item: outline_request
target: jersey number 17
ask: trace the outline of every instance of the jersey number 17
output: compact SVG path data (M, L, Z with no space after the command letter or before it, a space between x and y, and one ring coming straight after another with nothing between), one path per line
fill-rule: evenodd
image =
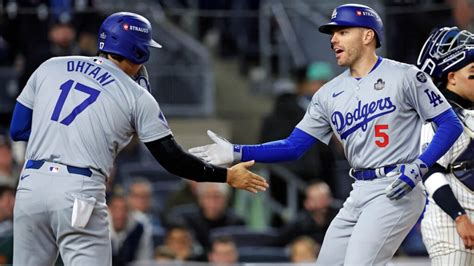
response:
M96 101L100 93L100 91L96 89L92 88L81 83L77 83L73 80L70 79L62 84L59 89L61 90L61 94L60 94L55 107L52 115L50 120L58 121L60 114L65 102L68 95L74 83L75 83L74 89L89 94L89 97L87 98L81 103L74 108L71 113L64 118L60 123L67 126L71 124L78 114L79 115L83 111L90 105Z

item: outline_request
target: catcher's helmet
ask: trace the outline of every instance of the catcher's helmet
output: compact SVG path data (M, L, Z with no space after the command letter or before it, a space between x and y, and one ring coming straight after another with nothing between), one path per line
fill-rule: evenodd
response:
M136 64L144 64L149 58L150 53L148 47L162 48L163 47L152 39L152 28L150 22L145 18L137 14L126 12L119 12L111 15L106 18L100 27L98 39L98 50L119 55L127 59Z
M371 8L367 6L358 4L344 4L346 5L341 5L335 8L331 16L331 22L328 23L319 27L320 32L328 34L332 34L332 28L338 26L357 27L361 27L368 28L374 30L376 37L376 46L377 48L381 46L383 35L383 23L379 15Z
M431 76L435 82L441 82L444 77L450 72L456 71L462 68L469 63L474 61L474 35L468 31L460 29L456 27L443 27L433 32L427 40L421 50L416 65L423 71Z

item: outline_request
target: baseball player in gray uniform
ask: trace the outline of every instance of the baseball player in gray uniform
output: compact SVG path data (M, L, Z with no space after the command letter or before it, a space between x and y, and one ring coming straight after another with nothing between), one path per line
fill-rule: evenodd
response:
M377 13L368 6L354 4L340 5L333 11L330 23L320 26L319 31L332 35L330 42L339 66L349 67L346 71L326 84L314 95L305 115L287 139L256 145L234 145L218 137L212 132L208 132L214 144L194 148L189 151L209 162L219 164L241 161L274 162L298 159L316 140L328 144L334 133L344 147L346 157L352 167L350 174L355 180L350 195L328 229L317 261L319 265L386 265L422 213L426 199L420 182L424 173L447 151L461 133L462 127L451 107L427 75L414 66L376 56L376 48L381 46L383 34L383 24ZM432 143L420 156L419 149L419 134L424 121L433 121L438 127Z
M27 141L26 162L19 181L14 212L14 265L53 265L59 253L66 265L111 265L111 242L108 229L107 210L105 200L105 183L112 167L114 159L122 148L128 144L134 134L144 143L162 166L174 174L197 181L226 182L233 187L255 192L267 188L266 180L246 170L252 163L237 165L228 169L211 165L182 150L175 140L157 102L145 88L137 84L135 80L148 84L143 65L150 57L149 47L160 48L159 44L152 39L152 29L148 20L137 14L122 12L113 14L106 18L100 28L98 42L99 55L95 57L70 56L53 58L43 63L32 75L18 98L12 120L10 133L13 140Z
M474 217L474 78L474 35L467 31L462 31L455 27L444 27L433 32L425 43L416 64L424 71L432 77L434 82L452 105L457 115L463 123L463 132L446 154L429 170L424 184L429 196L429 202L422 221L422 230L423 238L433 265L474 265L474 225L472 221ZM436 128L431 122L422 127L421 144L424 148L430 143Z

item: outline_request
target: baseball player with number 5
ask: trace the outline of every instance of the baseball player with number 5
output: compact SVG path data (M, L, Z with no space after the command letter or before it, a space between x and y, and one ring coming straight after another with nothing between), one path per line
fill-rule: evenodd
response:
M14 265L53 265L60 253L65 265L111 265L111 242L108 229L108 217L105 199L105 183L113 165L113 161L121 149L128 144L134 134L143 142L161 165L173 174L201 182L226 182L233 187L254 192L265 190L267 184L263 178L247 170L254 162L243 163L230 168L219 167L208 164L186 152L177 144L158 104L149 91L149 84L144 65L150 55L149 47L161 48L160 44L151 39L152 29L148 19L136 14L121 12L110 15L104 20L99 31L98 46L99 54L95 57L70 56L53 58L43 63L32 75L17 100L11 124L10 134L14 141L27 141L26 162L19 181L14 210Z
M463 31L455 27L444 27L433 32L425 43L417 61L417 65L433 78L434 83L438 86L462 122L464 131L451 148L429 171L424 185L429 195L429 201L421 225L424 242L432 261L432 265L474 265L474 225L472 221L474 217L474 78L474 35L467 31ZM422 147L427 147L437 127L430 123L422 126L421 143Z
M355 180L350 195L328 229L317 261L318 265L384 265L388 263L401 243L422 213L426 198L419 182L428 170L449 148L461 133L462 126L449 104L427 75L414 66L376 56L376 48L381 47L383 35L383 24L378 14L371 7L355 4L345 4L334 9L330 23L320 26L319 31L331 35L331 46L339 66L349 67L346 71L326 84L314 95L305 115L287 139L256 145L234 145L218 137L212 132L207 132L215 144L192 148L190 152L213 164L225 164L238 161L277 162L297 159L312 145L318 141L328 144L333 134L342 142L347 159L352 167L350 174ZM432 142L423 153L419 153L419 134L424 121L433 121L438 128Z

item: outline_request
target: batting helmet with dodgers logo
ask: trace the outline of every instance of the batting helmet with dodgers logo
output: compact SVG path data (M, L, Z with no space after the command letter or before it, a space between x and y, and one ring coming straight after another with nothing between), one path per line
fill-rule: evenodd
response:
M433 32L427 40L421 50L416 64L424 72L433 77L435 83L441 82L448 73L456 71L462 68L468 64L474 61L474 35L470 32L465 30L461 30L457 27L443 27Z
M331 22L328 23L319 27L320 32L328 34L333 34L333 27L362 27L371 29L375 32L376 36L376 48L380 47L382 42L383 36L383 23L379 15L371 8L367 6L358 4L345 4L335 8L331 16Z
M98 39L98 50L104 52L120 55L136 64L142 64L148 61L150 54L149 47L161 48L162 46L152 39L152 28L150 22L144 17L137 14L126 12L119 12L111 15L106 18L100 27Z

